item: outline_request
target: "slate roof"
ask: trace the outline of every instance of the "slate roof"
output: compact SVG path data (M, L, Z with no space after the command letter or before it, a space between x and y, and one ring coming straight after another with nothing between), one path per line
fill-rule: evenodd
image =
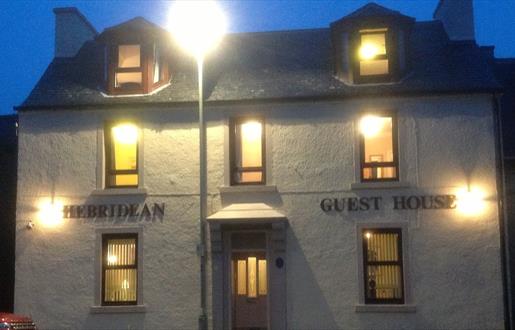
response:
M334 77L333 71L330 28L235 34L228 35L218 48L218 52L206 60L205 91L207 101L242 102L269 100L328 98L345 98L354 97L435 93L488 92L500 89L490 66L475 42L453 42L449 40L440 21L415 22L410 39L407 41L411 71L398 83L370 85L348 85ZM103 48L97 40L85 44L75 58L55 58L28 97L18 109L25 109L130 104L147 104L197 102L196 67L193 59L175 51L173 55L171 85L154 94L136 97L107 97L102 94L104 58ZM367 10L376 10L375 6L369 6Z
M121 35L133 35L135 34L143 38L153 37L154 38L169 38L168 34L166 30L142 17L139 16L132 19L117 25L110 27L106 29L98 36L97 41L102 41L118 37Z

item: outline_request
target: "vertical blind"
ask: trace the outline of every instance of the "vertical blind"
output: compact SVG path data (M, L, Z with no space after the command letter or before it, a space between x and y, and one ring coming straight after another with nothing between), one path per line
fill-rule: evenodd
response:
M403 300L402 271L402 258L400 248L400 231L395 229L393 230L366 230L363 238L364 240L366 276L365 280L366 294L367 299L372 301Z
M137 298L137 259L136 255L137 251L137 244L135 236L130 238L112 238L107 240L107 244L104 245L107 250L105 254L104 267L104 301L108 303L123 303L136 302Z

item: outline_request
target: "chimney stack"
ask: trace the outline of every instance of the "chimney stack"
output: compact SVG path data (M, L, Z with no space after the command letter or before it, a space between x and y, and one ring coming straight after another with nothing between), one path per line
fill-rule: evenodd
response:
M86 41L93 40L97 34L97 31L78 9L74 7L67 7L63 8L54 8L55 20L55 48L54 57L74 57Z
M433 14L433 18L442 22L447 33L450 39L459 41L466 40L475 40L475 34L473 10L473 5L472 0L440 0Z

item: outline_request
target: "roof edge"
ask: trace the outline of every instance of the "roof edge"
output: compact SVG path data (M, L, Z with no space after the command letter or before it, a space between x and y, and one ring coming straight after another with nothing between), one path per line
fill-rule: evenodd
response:
M439 0L439 1L434 11L433 12L433 19L436 19L435 16L438 11L442 5L443 4L443 0Z
M205 105L224 105L247 104L280 103L292 102L335 101L374 97L378 98L426 96L428 97L444 95L488 94L504 92L504 88L500 85L497 87L484 88L470 89L472 88L453 90L435 90L430 92L421 90L405 91L396 92L394 91L379 95L371 93L365 93L357 95L310 95L299 97L280 97L245 99L209 100L205 101ZM198 106L198 101L182 101L180 102L155 102L151 103L141 102L108 103L101 104L89 103L65 105L66 104L56 105L36 105L26 106L22 105L13 107L16 112L26 112L42 110L93 110L101 108L123 108L129 106L139 108L165 106L168 108L173 107Z

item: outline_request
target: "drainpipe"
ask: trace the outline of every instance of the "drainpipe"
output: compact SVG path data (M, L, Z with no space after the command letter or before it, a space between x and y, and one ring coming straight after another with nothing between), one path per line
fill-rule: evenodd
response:
M511 283L510 268L508 264L510 259L509 246L509 238L506 214L506 202L505 204L506 188L504 182L505 177L503 148L502 131L502 122L500 113L501 109L500 97L503 95L499 93L493 93L493 112L496 155L495 156L497 173L496 178L497 184L498 206L498 210L500 237L500 246L503 292L504 320L505 329L513 329L512 298L510 293Z
M208 330L207 321L207 297L206 260L207 256L206 251L206 228L207 206L207 151L206 128L206 124L204 116L203 74L203 57L197 57L198 75L199 105L199 175L200 179L199 186L199 201L200 205L199 230L200 230L199 235L200 243L198 249L198 253L200 257L200 303L201 313L199 317L199 330Z

